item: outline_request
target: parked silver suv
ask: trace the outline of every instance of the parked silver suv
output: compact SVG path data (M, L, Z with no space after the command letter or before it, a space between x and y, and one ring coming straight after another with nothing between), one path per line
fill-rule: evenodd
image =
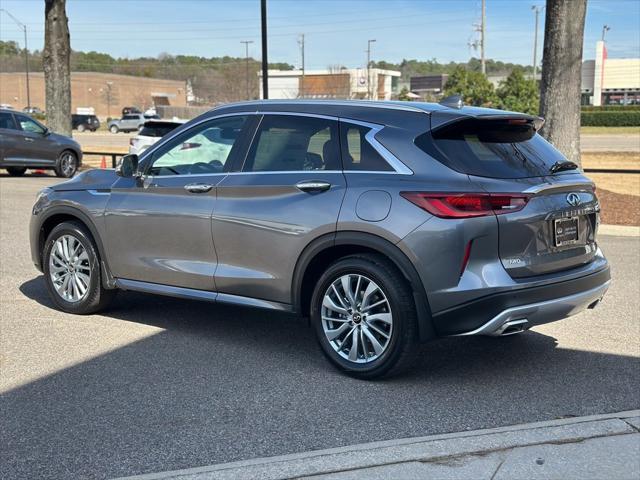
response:
M116 134L120 132L127 132L139 130L143 126L146 121L146 119L143 114L132 113L130 114L126 114L120 119L114 119L108 122L107 127L111 133Z
M536 132L542 121L533 116L488 109L412 103L268 101L233 104L218 108L178 128L142 154L125 157L116 171L94 170L41 192L32 211L31 236L32 259L44 277L53 302L63 311L85 314L103 309L119 289L295 312L310 319L324 353L334 365L354 376L367 379L391 374L410 364L417 342L444 336L469 335L509 335L592 308L601 300L611 282L608 264L596 242L599 208L593 183Z

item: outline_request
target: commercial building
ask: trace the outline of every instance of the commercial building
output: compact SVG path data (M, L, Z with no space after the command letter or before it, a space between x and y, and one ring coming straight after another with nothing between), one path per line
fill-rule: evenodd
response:
M124 106L136 106L140 108L147 108L157 105L187 106L187 90L185 81L180 81L93 72L71 72L71 83L72 111L79 107L93 107L99 117L115 117L119 116ZM27 105L27 98L25 73L0 73L0 103L12 105L15 109L21 109ZM45 86L43 73L30 73L30 91L31 105L45 109Z
M317 70L307 70L303 74L302 70L269 70L269 99L293 99L298 98L321 99L359 99L390 100L394 86L394 79L400 78L401 72L374 68L370 69L362 68L355 69ZM263 97L262 90L261 71L260 74L260 96Z
M421 97L438 96L442 94L445 85L448 79L449 74L434 74L432 75L412 76L410 79L410 83L409 90Z
M640 58L609 58L604 41L598 41L596 45L596 58L592 60L585 60L582 65L582 104L597 106L611 104L640 104Z

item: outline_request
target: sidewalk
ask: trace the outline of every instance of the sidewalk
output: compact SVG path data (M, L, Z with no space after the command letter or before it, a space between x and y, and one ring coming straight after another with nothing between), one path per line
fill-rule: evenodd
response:
M355 445L346 447L201 467L177 471L135 476L129 479L142 480L174 479L187 480L234 479L276 479L303 478L344 480L353 479L492 479L640 479L640 410L542 422L490 429Z

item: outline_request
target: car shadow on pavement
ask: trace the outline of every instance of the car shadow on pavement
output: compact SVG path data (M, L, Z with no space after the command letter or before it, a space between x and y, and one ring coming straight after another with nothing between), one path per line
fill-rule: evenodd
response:
M559 348L555 338L532 331L519 336L504 338L467 337L441 340L422 345L414 367L403 376L376 382L357 381L335 371L324 359L306 322L291 315L120 291L112 307L100 316L76 317L78 322L134 322L160 328L158 332L4 393L1 400L4 419L1 428L4 448L0 478L102 478L181 468L381 440L401 438L637 408L639 360L635 357ZM42 276L23 283L19 289L27 298L52 309Z

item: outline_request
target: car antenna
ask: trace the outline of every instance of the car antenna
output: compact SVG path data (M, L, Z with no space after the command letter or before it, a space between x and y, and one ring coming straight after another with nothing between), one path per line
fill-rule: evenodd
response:
M464 103L461 95L454 95L443 98L439 103L439 104L450 108L461 109L464 105Z

